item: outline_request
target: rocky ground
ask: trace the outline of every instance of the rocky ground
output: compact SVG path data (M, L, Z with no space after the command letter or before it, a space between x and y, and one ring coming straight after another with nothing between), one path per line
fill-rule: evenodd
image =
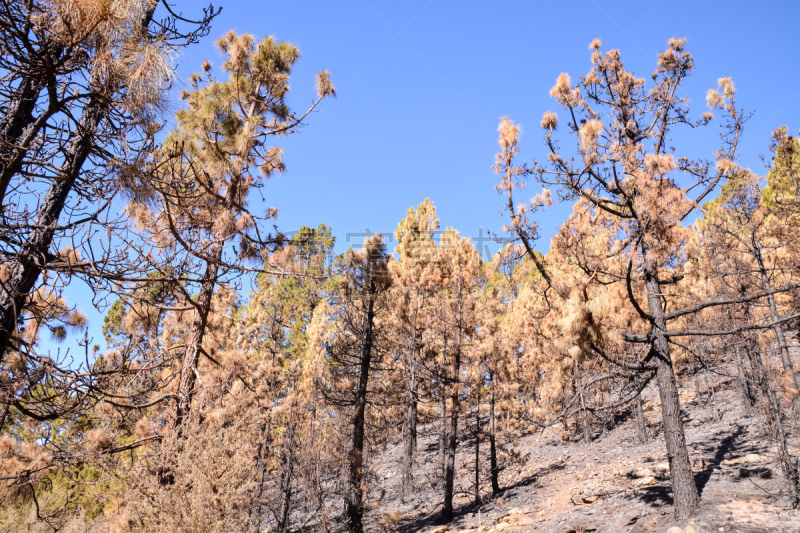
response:
M660 407L656 390L652 386L644 392L644 406L651 438L647 444L639 444L634 417L622 411L613 430L597 435L591 443L561 441L561 429L525 432L505 447L517 459L500 474L501 494L492 498L489 485L482 487L482 504L473 503L474 471L474 440L464 434L457 459L456 520L444 525L440 518L442 486L437 473L441 464L434 427L423 428L419 440L418 469L415 473L415 491L402 502L398 494L401 450L400 443L390 443L372 464L369 522L375 530L480 533L499 531L562 533L577 532L641 533L653 531L674 533L747 532L800 533L800 511L791 509L790 501L783 494L786 487L767 441L763 415L745 416L743 404L731 380L720 385L713 405L698 401L693 387L681 391L686 433L702 502L692 519L678 524L674 519L664 442L658 430Z

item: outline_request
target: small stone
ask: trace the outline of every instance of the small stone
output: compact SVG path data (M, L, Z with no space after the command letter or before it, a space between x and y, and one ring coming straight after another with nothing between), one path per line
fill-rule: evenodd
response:
M666 532L667 533L684 533L684 531L682 528L675 526L674 527L670 527Z
M640 466L635 469L631 472L631 476L635 478L642 478L653 477L656 475L651 469L644 467Z
M655 471L659 474L668 474L670 470L670 467L668 463L664 462L665 463L660 463L655 466Z
M686 533L698 533L698 532L692 525L688 525L686 528Z
M634 481L633 485L636 487L642 487L657 484L657 480L653 477L651 476L647 476L649 477L644 477L635 481Z
M439 526L441 527L432 530L428 533L444 533L448 531L449 530L448 526Z
M582 497L582 502L586 504L591 504L596 502L598 498L597 496L593 495L592 496Z

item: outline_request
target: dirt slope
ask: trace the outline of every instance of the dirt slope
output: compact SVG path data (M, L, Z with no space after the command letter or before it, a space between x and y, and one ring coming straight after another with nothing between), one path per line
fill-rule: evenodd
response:
M440 520L442 485L438 474L440 462L435 427L425 426L420 434L414 492L403 503L397 491L402 450L398 442L391 443L372 462L373 479L370 488L370 510L366 522L377 530L441 532L443 525L450 531L559 532L639 533L653 531L686 532L763 532L800 533L800 511L792 510L788 499L781 495L784 484L767 441L762 414L746 417L739 395L730 382L717 391L715 406L698 403L694 389L681 391L687 439L702 500L700 509L688 522L677 524L673 517L664 443L658 430L660 406L655 388L645 390L645 414L649 421L650 442L641 445L636 436L635 419L628 413L621 412L615 427L589 443L560 441L560 428L525 433L503 446L519 456L519 461L506 467L500 476L501 494L492 499L488 480L482 488L482 505L473 504L474 470L474 439L466 434L460 439L457 460L457 520L445 525ZM487 453L488 444L484 443L482 452Z

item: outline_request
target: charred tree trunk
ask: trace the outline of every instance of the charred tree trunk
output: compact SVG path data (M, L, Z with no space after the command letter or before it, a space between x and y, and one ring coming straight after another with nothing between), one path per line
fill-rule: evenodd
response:
M709 373L708 368L704 368L704 378L707 391L708 395L708 400L718 421L722 419L723 414L716 402L715 390L715 386L713 382L713 377L709 379Z
M262 504L267 475L267 459L269 452L269 440L271 429L271 424L269 418L264 424L262 431L262 437L257 456L257 466L259 473L259 481L256 493L256 503L251 510L250 522L257 528L261 521L263 513L263 504Z
M49 249L53 242L55 232L53 228L57 223L80 172L94 146L94 138L100 122L104 117L108 107L106 98L99 94L94 94L84 107L77 131L72 143L67 151L60 171L53 181L40 205L35 222L37 227L30 233L17 256L17 261L8 278L0 290L0 363L4 358L5 354L16 334L18 322L28 297L41 273L52 258Z
M359 377L356 393L353 421L352 445L349 457L349 470L348 481L345 493L345 512L348 522L348 530L353 533L363 533L363 503L364 495L362 489L364 443L365 433L365 416L369 373L372 357L374 310L376 287L373 279L368 290L368 304L364 335L361 346Z
M407 393L407 403L406 418L403 430L404 454L402 473L402 497L403 501L413 488L413 470L414 456L416 448L417 430L417 408L416 385L416 335L412 335L412 347L410 351L409 364L409 381ZM414 328L416 332L416 311Z
M757 385L762 396L762 404L766 415L770 436L776 445L775 458L779 465L784 476L789 483L791 500L794 508L800 507L800 472L788 449L787 437L783 423L779 401L774 391L768 372L755 346L748 343L746 351Z
M199 295L194 303L195 308L189 330L186 347L181 362L181 369L177 392L178 399L176 405L175 414L171 421L170 429L180 438L181 427L190 410L196 381L198 376L197 367L199 358L202 348L202 342L206 329L208 317L217 280L218 271L222 256L223 246L221 242L215 242L210 251Z
M54 236L54 229L83 166L95 145L95 138L99 126L109 110L109 99L118 87L97 86L94 77L92 81L94 89L83 108L72 143L66 151L60 170L50 186L39 207L35 223L37 227L29 235L17 256L15 264L8 278L0 289L0 362L2 362L17 331L17 325L28 297L36 281L52 256L49 252ZM48 83L44 77L23 81L18 93L19 97L8 110L2 125L2 135L18 140L24 130L33 120L31 115L37 96ZM0 213L6 189L20 157L19 153L3 153L1 182ZM141 21L142 28L146 29L152 20L156 4L152 4L145 12ZM61 55L63 49L59 46L53 49L53 60ZM53 114L52 102L46 113Z
M454 349L453 372L449 383L451 404L450 423L448 433L448 453L445 480L445 496L442 514L446 521L452 520L454 515L453 504L454 477L455 471L455 458L457 446L458 424L458 414L460 402L460 386L459 388L462 339L463 309L462 281L459 276L457 292L458 296L456 328L456 341Z
M480 488L480 426L481 422L480 417L480 398L478 397L476 404L475 427L474 435L475 441L475 476L474 499L476 505L481 503Z
M2 409L0 412L0 435L2 435L3 429L5 425L5 422L9 412L10 406L6 401L3 401Z
M22 79L8 103L5 114L0 122L0 212L2 212L5 195L11 179L18 171L20 166L20 158L19 141L27 127L36 121L32 114L40 94L45 85L45 78L41 76L27 76Z
M440 426L439 443L439 459L441 471L440 472L442 481L446 475L447 453L447 408L445 394L446 394L444 384L442 384L440 388L440 394L441 396L439 422Z
M591 443L591 435L590 424L586 407L585 398L581 378L580 367L576 357L573 368L575 388L575 392L579 397L580 407L581 407L578 419L578 424L583 435L582 438L585 443Z
M675 374L672 365L668 341L664 334L667 330L665 312L663 307L661 287L654 266L645 264L645 283L647 291L648 308L652 321L650 354L656 366L656 376L662 408L662 417L665 441L670 468L676 519L681 520L687 519L695 510L699 503L699 496L691 465L681 417L681 410ZM647 249L643 255L647 258Z
M295 426L293 420L287 428L288 432L287 436L288 440L284 448L284 466L283 473L280 484L280 489L282 496L281 504L278 516L276 531L279 533L284 533L288 530L291 507L292 484L294 465L294 448Z
M637 419L637 423L638 437L641 444L645 444L648 440L647 429L647 425L645 417L643 412L643 408L641 396L641 392L636 396L635 403Z
M451 399L451 410L449 420L447 457L445 477L445 492L444 505L442 513L444 518L449 521L454 517L453 506L453 499L455 464L455 458L457 447L458 421L459 395L458 379L456 373L456 379L450 384L451 390L450 401ZM456 351L454 367L459 369L460 363L460 354Z
M741 339L737 339L734 343L737 372L737 376L741 393L744 399L745 411L747 415L751 414L755 403L755 397L752 390L745 370L744 363L741 353L740 347Z
M800 390L800 377L797 376L789 353L788 346L782 324L780 322L774 295L770 293L767 297L768 307L773 331L777 341L784 371L790 375L793 386L796 390ZM771 290L771 285L767 271L761 253L761 246L753 231L753 247L758 264L764 288L767 292Z
M496 446L495 406L494 385L494 374L490 372L489 405L489 432L490 454L490 469L492 493L494 497L500 493L499 481L499 470L497 461Z

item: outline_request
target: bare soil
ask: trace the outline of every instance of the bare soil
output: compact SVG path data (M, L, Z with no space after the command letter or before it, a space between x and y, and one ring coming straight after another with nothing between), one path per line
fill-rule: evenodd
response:
M492 497L487 472L481 476L481 504L474 503L474 439L471 420L459 436L455 506L457 514L455 521L445 524L440 517L443 490L437 423L420 427L414 490L403 502L399 494L402 445L394 440L372 458L368 516L365 521L370 531L453 531L471 530L475 533L493 531L640 533L679 527L681 532L761 532L800 533L800 511L792 509L780 470L775 463L761 412L746 417L743 401L732 379L719 383L714 404L708 402L705 394L698 400L694 386L680 389L686 434L702 504L691 519L680 524L674 521L671 492L663 439L660 433L660 405L655 387L651 385L642 394L650 439L646 444L639 444L633 408L618 410L611 430L598 431L591 442L561 440L563 425L508 435L501 443L504 468L500 476L501 493ZM488 468L488 438L481 442L481 468ZM797 444L795 427L791 444Z

